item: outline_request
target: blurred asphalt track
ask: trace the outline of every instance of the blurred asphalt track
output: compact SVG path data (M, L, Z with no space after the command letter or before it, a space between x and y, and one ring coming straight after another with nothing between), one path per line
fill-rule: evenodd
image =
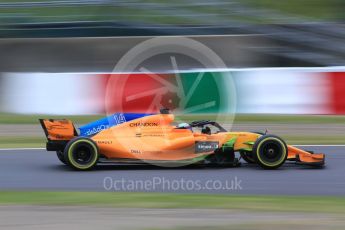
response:
M99 165L94 171L80 172L71 170L67 167L61 164L56 157L54 152L47 152L42 149L32 149L0 150L0 190L53 190L84 191L107 191L104 187L104 179L110 177L112 181L117 180L136 181L140 180L147 181L151 181L155 178L160 178L171 182L175 180L198 181L203 184L208 180L218 180L224 183L235 179L240 180L241 189L235 190L194 190L182 189L172 190L162 189L162 186L156 186L155 189L145 191L157 192L190 192L244 194L300 195L345 195L345 146L304 146L300 148L326 153L326 166L322 169L315 169L287 162L284 166L277 170L266 171L261 168L243 163L241 167L235 168L215 168L195 166L191 167L174 169L149 166ZM145 190L119 190L122 191L143 191Z

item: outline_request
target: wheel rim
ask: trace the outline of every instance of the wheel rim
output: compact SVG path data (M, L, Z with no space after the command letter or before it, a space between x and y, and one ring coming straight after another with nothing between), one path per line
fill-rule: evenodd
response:
M281 145L280 144L273 141L268 141L262 145L261 148L262 148L261 153L261 158L264 162L271 163L275 163L281 160L283 153L283 149Z
M89 165L93 160L94 156L93 149L90 145L86 144L81 144L72 149L72 155L73 159L77 164L82 165Z

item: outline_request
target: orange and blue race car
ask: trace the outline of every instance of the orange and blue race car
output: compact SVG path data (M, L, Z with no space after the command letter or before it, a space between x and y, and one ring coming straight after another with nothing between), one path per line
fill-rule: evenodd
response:
M258 165L265 169L277 169L287 161L293 161L297 163L319 167L324 165L325 159L325 154L316 154L286 144L284 140L277 136L263 133L251 132L229 132L216 122L204 120L174 125L174 115L164 108L161 113L153 114L117 113L86 125L80 127L79 134L71 120L39 119L47 138L46 150L51 151L56 151L57 155L61 162L77 170L90 170L98 163L123 163L127 164L140 163L173 166L192 164L207 164L221 166L238 166L240 157L249 163Z

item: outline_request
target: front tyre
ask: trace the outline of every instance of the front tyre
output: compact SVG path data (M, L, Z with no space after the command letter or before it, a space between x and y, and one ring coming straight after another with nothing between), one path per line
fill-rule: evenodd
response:
M286 143L280 138L276 136L272 135L264 135L259 138L256 141L253 147L253 155L255 159L255 160L262 168L267 169L275 169L280 167L286 161L288 154L288 149Z
M73 168L77 170L89 170L93 168L97 163L99 157L98 148L95 142L92 140L88 138L81 137L77 137L68 142L67 146L65 147L64 154L64 158L67 164Z

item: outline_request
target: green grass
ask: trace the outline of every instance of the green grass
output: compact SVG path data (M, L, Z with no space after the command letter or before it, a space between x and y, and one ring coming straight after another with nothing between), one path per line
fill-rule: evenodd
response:
M2 18L2 23L9 22L45 22L68 21L88 21L92 20L99 21L110 20L119 21L117 20L132 22L167 24L204 24L204 20L200 20L196 17L192 17L169 15L164 15L164 10L160 11L152 9L145 9L133 7L102 5L97 6L74 6L54 7L4 8L0 9L0 15L7 16ZM319 0L308 0L303 2L296 0L285 1L263 0L239 0L240 3L244 3L253 8L261 8L274 10L283 14L287 14L296 15L303 18L311 18L314 20L335 20L344 19L342 0L331 0L327 1ZM140 2L147 2L164 4L167 6L177 3L181 4L178 9L188 10L193 14L218 14L220 18L235 20L242 22L257 23L273 23L278 20L267 17L260 21L255 15L249 15L233 14L230 3L229 9L218 5L204 6L188 6L181 0L170 1L154 0ZM22 2L18 0L0 0L0 2Z
M343 136L306 136L281 136L288 144L297 145L301 144L302 145L325 144L345 144L345 135ZM46 141L45 136L44 138L43 133L41 137L0 137L0 148L44 148Z
M309 124L340 124L338 125L345 124L345 116L327 115L285 115L263 114L254 114L250 115L244 114L236 114L234 122L239 124L244 123L286 123ZM69 119L76 123L81 124L87 123L96 120L105 116L105 115L72 116L68 115L63 116L45 115L25 115L4 113L0 113L0 124L37 124L39 118ZM191 114L189 115L176 115L176 120L183 120L187 122L191 122L191 121L208 119L213 120L225 120L230 116L226 115L206 114Z
M336 145L345 143L345 135L341 136L301 136L295 135L297 136L281 136L288 144L297 145L303 145L324 144L332 144ZM0 137L0 148L44 148L45 146L46 140L42 132L42 136L38 137Z
M239 124L313 124L317 125L322 124L327 128L327 124L337 124L341 125L345 124L345 116L301 115L248 115L240 114L235 117L234 123ZM38 124L38 118L54 118L58 119L67 118L78 124L84 124L98 119L103 117L102 115L86 116L63 116L41 115L29 115L29 116L14 114L8 114L2 113L0 116L0 124L6 124L10 125L17 124ZM304 135L298 134L281 136L290 144L344 144L345 135L324 135L316 133L312 133L309 135ZM27 137L29 136L16 136L18 137L2 136L0 139L0 148L25 147L44 147L45 143L45 139L42 131L42 136L37 137L35 136ZM177 115L175 120L189 122L197 120L207 119L214 120L226 121L227 116L223 115L217 116L213 114L195 114L191 115Z
M324 136L304 136L306 135L301 136L297 135L293 136L287 136L282 135L281 137L289 144L296 145L300 145L298 144L305 145L311 145L315 144L318 145L322 144L329 145L345 144L345 135L333 136L328 136L330 135Z
M324 197L302 196L254 196L232 195L184 194L152 193L126 193L104 192L42 192L24 191L20 192L14 191L2 191L0 194L0 205L80 205L125 208L199 208L222 209L255 211L300 212L345 213L345 197Z
M41 148L45 147L46 139L44 136L43 131L42 132L42 136L38 137L0 137L0 148Z
M340 124L345 122L345 116L325 115L270 115L258 114L255 114L251 115L239 115L235 117L235 122L242 123L293 123L310 124L329 123L331 124L338 123Z
M90 122L98 119L104 117L101 115L97 115L77 116L71 116L67 115L63 116L51 115L26 115L16 114L4 113L0 113L0 124L38 124L38 119L45 118L60 119L64 119L64 118L72 120L73 122L82 124Z
M130 7L116 6L104 6L101 5L97 6L80 6L76 7L72 6L52 7L45 7L44 9L39 7L25 8L0 8L0 15L7 16L7 20L3 19L3 22L56 22L79 21L107 21L112 20L117 21L119 20L131 22L140 22L170 24L194 24L198 22L190 18L179 17L172 15L163 15L152 10L131 8Z
M344 19L344 4L342 0L326 0L328 1L320 0L307 0L303 1L297 0L282 1L272 0L241 0L241 2L246 3L251 6L267 9L277 10L276 11L298 16L307 17L319 20L325 20Z

